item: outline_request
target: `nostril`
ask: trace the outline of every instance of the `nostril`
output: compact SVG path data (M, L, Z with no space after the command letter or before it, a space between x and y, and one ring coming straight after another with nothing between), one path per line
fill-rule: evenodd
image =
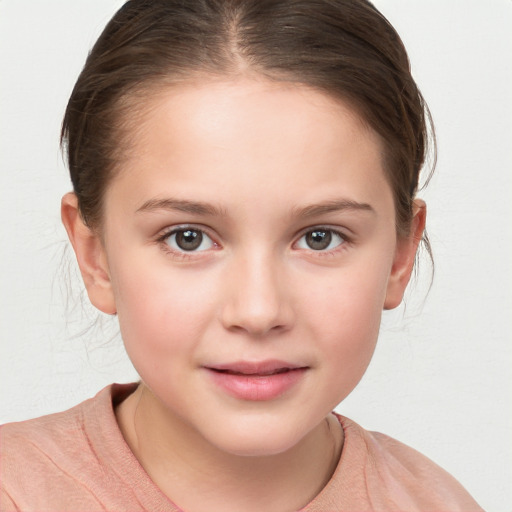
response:
M226 326L227 329L234 332L244 332L254 337L263 337L270 334L278 334L283 331L287 330L289 327L283 324L276 325L268 324L264 324L252 322L245 322L239 324Z

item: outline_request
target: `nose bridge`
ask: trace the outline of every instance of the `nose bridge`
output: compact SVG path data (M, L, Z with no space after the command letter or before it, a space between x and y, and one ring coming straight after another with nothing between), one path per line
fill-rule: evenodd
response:
M227 280L227 295L223 312L223 323L226 328L245 331L250 334L260 336L271 331L282 330L289 327L292 318L291 305L288 299L286 290L284 266L278 256L268 249L254 248L234 256Z

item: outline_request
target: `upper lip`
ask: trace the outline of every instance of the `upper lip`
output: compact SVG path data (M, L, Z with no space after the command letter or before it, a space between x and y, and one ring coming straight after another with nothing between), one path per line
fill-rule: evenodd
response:
M206 365L205 368L213 370L248 375L261 375L277 373L277 372L298 369L303 369L307 366L287 362L279 360L266 360L264 361L239 361L228 363Z

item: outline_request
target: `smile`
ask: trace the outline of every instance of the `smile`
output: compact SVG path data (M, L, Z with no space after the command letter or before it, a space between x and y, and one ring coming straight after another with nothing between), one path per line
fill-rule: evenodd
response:
M216 387L222 392L241 400L254 401L265 401L277 398L289 391L301 381L307 371L308 367L294 365L279 361L265 361L260 363L240 362L204 367Z
M230 370L214 370L222 373L226 373L234 375L258 376L262 377L286 372L295 370L296 369L285 368L281 368L276 370L267 372L256 372L252 373L248 372L248 373L241 372Z

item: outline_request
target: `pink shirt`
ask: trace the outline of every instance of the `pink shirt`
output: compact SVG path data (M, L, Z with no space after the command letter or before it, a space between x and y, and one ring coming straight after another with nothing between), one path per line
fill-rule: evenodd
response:
M160 490L148 476L126 444L115 419L114 407L135 389L135 385L121 385L115 384L104 389L94 397L67 411L23 422L4 425L0 429L0 511L94 512L99 511L124 512L176 512L180 510ZM319 495L304 508L302 512L375 511L477 512L482 510L478 505L455 479L427 458L410 448L382 434L366 431L349 419L337 416L344 430L345 438L341 457L334 475Z

